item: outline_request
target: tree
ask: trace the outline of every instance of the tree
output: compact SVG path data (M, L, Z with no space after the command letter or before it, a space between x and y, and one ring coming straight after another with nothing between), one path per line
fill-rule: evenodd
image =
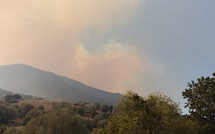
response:
M42 110L38 108L38 109L35 108L26 113L25 117L23 119L23 125L26 125L32 118L36 118L46 113L45 112L45 111Z
M84 107L80 106L80 107L75 108L75 113L80 115L83 116L84 116L85 112L85 111Z
M16 100L22 99L21 98L21 96L19 94L15 94L11 97Z
M89 109L90 117L93 118L95 117L97 113L95 108L94 107L90 107Z
M93 130L93 120L90 118L85 118L85 123L87 127L90 132Z
M167 134L165 133L172 134L179 134L183 133L190 134L195 133L194 124L190 122L185 118L181 116L180 111L177 104L168 97L158 93L151 94L148 98L145 99L137 94L132 92L128 92L120 101L116 107L116 111L113 115L108 121L106 126L101 129L97 129L92 133L97 134L103 134L101 133L107 134L111 133L128 134Z
M30 120L28 124L26 125L25 129L25 133L27 134L31 133L32 134L88 134L89 132L84 120L80 117L76 116L73 111L74 110L69 107L61 107L51 110L49 113L45 114L41 114L40 116Z
M200 127L199 133L203 134L204 133L210 134L215 132L215 73L213 73L213 77L212 78L208 77L202 77L197 79L197 81L191 81L191 83L188 83L188 87L182 94L185 99L187 99L187 101L185 107L188 107L189 109L190 114L189 117L196 121Z
M100 108L100 104L98 103L94 103L94 108L95 106L96 110L99 110Z
M109 108L109 106L105 104L103 104L100 108L101 113L102 112L106 112L104 113L108 112Z
M19 110L20 117L22 118L30 111L34 108L34 106L30 104L26 103L22 103L24 104L21 104L18 110Z
M11 105L3 104L0 103L0 125L1 123L5 124L9 123L16 115L16 113L12 106Z
M93 119L93 125L94 127L98 127L98 122L102 120L106 119L105 113L100 113L96 115Z
M39 104L38 109L43 110L45 109L44 105L40 105Z
M16 94L12 95L7 95L4 97L5 101L10 102L17 102L17 100L21 99L21 96L19 94Z
M7 95L4 97L5 101L9 101L14 97L11 95Z

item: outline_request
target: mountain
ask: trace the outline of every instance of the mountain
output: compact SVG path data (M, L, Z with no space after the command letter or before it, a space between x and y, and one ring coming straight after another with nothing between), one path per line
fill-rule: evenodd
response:
M4 90L0 88L0 100L5 99L3 98L7 95L12 95L13 93L9 91Z
M15 95L16 93L9 91L4 90L0 88L0 100L4 100L4 97L7 95ZM38 100L42 100L43 98L32 96L31 95L19 94L21 95L21 99L24 100L33 100L31 99Z
M6 65L0 66L0 88L17 93L30 95L44 98L50 100L58 101L75 102L87 102L98 103L111 104L115 104L117 99L121 96L119 93L112 93L100 90L86 85L79 82L66 77L57 75L51 72L41 70L27 65L21 64L15 64L13 65Z

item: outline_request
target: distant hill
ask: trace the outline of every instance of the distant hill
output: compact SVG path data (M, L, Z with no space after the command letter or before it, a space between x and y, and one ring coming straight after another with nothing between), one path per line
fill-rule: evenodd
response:
M115 104L117 99L121 96L119 93L112 93L100 90L83 84L77 81L70 79L66 77L57 75L51 72L45 71L40 70L27 65L21 64L15 64L13 65L6 65L0 66L0 88L17 93L30 95L40 97L47 99L56 101L79 102L87 102L98 103L111 104Z
M7 95L12 95L13 93L9 91L4 90L0 88L0 99L5 99L3 98Z
M21 96L21 100L42 100L43 98L32 96L30 95L20 94ZM4 90L0 88L0 100L4 100L4 97L7 95L12 95L16 94L16 93L9 91Z

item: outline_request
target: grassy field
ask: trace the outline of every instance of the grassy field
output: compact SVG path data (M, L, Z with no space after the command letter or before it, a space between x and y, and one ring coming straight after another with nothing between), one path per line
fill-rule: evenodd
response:
M57 105L61 103L57 102L46 100L22 100L17 103L20 104L26 103L36 106L34 107L42 106L40 105L44 106L44 110L47 111L53 110L52 109L54 105Z

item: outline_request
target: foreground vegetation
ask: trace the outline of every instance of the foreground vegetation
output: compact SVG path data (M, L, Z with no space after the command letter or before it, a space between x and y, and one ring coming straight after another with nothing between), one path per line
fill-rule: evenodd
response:
M208 77L202 77L188 84L188 87L182 94L187 101L186 105L189 109L189 114L185 115L182 115L177 103L167 96L158 93L154 93L145 98L131 91L121 98L116 106L109 106L104 104L102 105L97 103L93 104L87 103L77 103L73 104L69 103L54 103L52 108L46 111L46 106L40 105L35 105L27 103L13 103L2 101L0 104L0 133L7 134L70 134L87 134L91 133L96 134L183 134L211 134L215 132L215 72L212 78Z

